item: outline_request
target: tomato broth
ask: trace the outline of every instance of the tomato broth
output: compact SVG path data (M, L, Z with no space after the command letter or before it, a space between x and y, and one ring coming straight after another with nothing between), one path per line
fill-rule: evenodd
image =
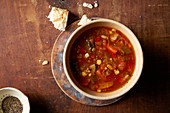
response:
M72 48L71 48L69 60L71 71L73 75L76 79L78 83L82 85L83 87L87 87L92 90L100 93L101 92L108 92L116 90L120 88L126 84L133 74L133 73L135 66L135 54L134 49L132 45L126 36L120 31L116 29L107 27L96 27L88 30L82 33L73 44Z

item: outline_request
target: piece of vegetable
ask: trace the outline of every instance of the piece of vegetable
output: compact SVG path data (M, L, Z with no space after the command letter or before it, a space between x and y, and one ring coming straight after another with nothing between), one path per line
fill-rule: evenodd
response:
M110 63L109 62L109 59L111 56L109 53L105 52L105 54L106 64Z
M125 53L126 54L130 54L131 52L131 51L128 47L124 46L122 48Z
M95 50L95 48L92 48L92 52L96 51Z
M123 61L121 61L118 65L118 69L120 70L124 70L126 66L126 63Z
M94 76L96 72L96 65L94 64L90 65L89 67L91 71L92 72L88 75L91 77L91 83L94 84Z
M91 50L90 43L91 42L87 41L84 46L85 50L85 52L90 53L91 53Z
M113 42L118 38L119 34L115 33L114 34L110 36L110 41Z
M115 68L114 72L116 76L117 75L120 73L118 69L117 70Z
M93 83L91 81L88 86L89 88L93 90L97 90L98 87L99 86Z
M95 76L91 77L91 83L94 84L95 82L94 77Z
M108 64L107 63L107 67L111 70L113 70L113 69L112 65Z
M127 80L130 76L127 74L122 78L122 82L123 81Z
M85 58L88 58L89 57L89 53L86 53L85 56Z
M113 32L111 31L109 31L109 34L113 34Z
M88 73L90 73L90 69L88 67L85 71Z
M99 83L99 88L98 89L102 90L103 89L111 87L114 83L113 81L111 81L107 82Z
M114 47L113 46L108 44L107 47L108 50L114 54L116 54L118 50Z
M102 80L106 80L106 79L102 74L100 69L99 69L96 71L96 75L102 79Z
M121 49L119 51L121 55L124 55L125 52Z
M89 68L91 69L91 73L93 77L95 74L96 69L96 65L94 64L92 64L92 66L91 64Z
M105 67L105 65L103 64L102 65L101 63L100 68L102 71Z
M112 31L115 32L117 30L113 28L112 27Z
M112 73L110 70L106 70L105 73L106 78L108 76Z
M86 72L82 72L82 76L84 77L88 75L87 74Z
M96 64L99 65L103 62L101 60L97 60Z
M102 91L99 89L96 91L100 93Z
M107 42L107 40L103 40L103 42L102 43L104 48L106 48Z
M101 35L101 38L106 39L108 39L108 37L104 35Z
M131 44L128 44L128 47L131 48L132 47Z

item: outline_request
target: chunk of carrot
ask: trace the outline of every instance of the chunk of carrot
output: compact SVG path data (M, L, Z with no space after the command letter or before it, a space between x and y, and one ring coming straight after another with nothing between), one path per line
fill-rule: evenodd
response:
M102 79L103 80L107 80L102 74L100 69L99 68L96 72L96 75Z
M111 45L107 45L108 52L109 51L113 53L116 54L118 50L114 47Z

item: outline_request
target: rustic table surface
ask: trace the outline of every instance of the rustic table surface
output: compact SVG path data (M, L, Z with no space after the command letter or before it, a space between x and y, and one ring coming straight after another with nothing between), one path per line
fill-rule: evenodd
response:
M110 112L119 113L166 113L170 112L170 92L169 88L170 84L169 77L170 79L170 45L170 0L97 0L99 4L99 8L90 9L82 7L82 3L85 1L94 4L94 0L0 0L0 78L0 88L9 86L14 87L22 91L29 97L31 108L31 113L70 113L74 112L79 113L112 113ZM114 104L102 107L86 106L72 100L62 92L54 80L51 70L51 65L42 66L41 64L44 59L51 61L51 54L53 45L57 37L60 33L60 31L55 29L52 24L46 16L48 15L50 10L49 5L67 9L70 11L68 25L81 18L82 14L87 14L88 17L102 17L112 19L121 22L130 28L138 38L142 46L144 54L144 68L140 79L133 89L122 99Z

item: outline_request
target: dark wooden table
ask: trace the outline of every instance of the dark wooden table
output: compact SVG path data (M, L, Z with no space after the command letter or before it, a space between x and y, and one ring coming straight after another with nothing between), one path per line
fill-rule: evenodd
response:
M71 112L80 113L135 113L166 113L170 112L170 92L169 88L170 84L170 45L170 0L97 0L99 4L99 8L89 9L78 5L86 1L93 3L94 0L19 0L0 0L0 77L0 88L8 86L14 87L19 89L26 94L29 98L31 106L31 113L73 113ZM43 66L41 64L44 59L50 61L52 48L56 38L60 33L60 31L56 30L46 17L50 13L49 5L55 6L68 9L70 12L68 25L77 20L84 14L86 14L90 17L102 17L112 19L121 22L130 28L137 36L142 46L144 54L144 68L140 79L133 89L120 101L112 105L101 107L95 107L83 105L72 100L62 92L56 83L52 75L50 64Z

